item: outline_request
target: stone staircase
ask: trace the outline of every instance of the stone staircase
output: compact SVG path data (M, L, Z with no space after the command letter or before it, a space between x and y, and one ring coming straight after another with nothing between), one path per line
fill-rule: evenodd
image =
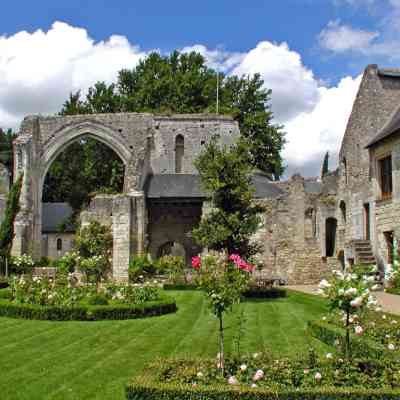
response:
M358 264L368 265L369 264L376 264L376 259L373 253L372 247L370 241L368 240L355 240L352 242L353 246L355 259L355 263Z

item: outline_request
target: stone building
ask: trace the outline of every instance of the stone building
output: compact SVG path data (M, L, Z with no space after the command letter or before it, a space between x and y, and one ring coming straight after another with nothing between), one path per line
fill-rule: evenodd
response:
M43 203L42 208L42 216L43 220L42 227L42 243L41 256L47 257L51 259L57 259L73 249L73 243L75 235L75 228L67 221L71 218L73 211L70 205L66 203Z
M13 245L13 254L31 253L37 258L46 253L39 239L44 232L41 196L44 178L51 163L69 144L83 136L90 136L109 146L119 155L125 166L124 192L119 195L97 195L81 216L82 225L96 219L111 227L113 235L113 277L126 280L129 261L133 254L150 253L154 258L170 253L183 255L188 263L191 257L201 251L189 234L207 210L207 197L201 190L199 178L193 162L205 143L216 134L222 143L231 144L239 134L238 124L229 117L217 115L182 115L160 116L148 114L125 113L60 117L27 117L15 142L15 176L24 173L20 212L15 223L16 236ZM255 200L265 206L264 223L255 236L262 246L263 274L281 278L292 284L315 283L335 269L354 263L378 263L383 274L391 262L394 238L400 239L400 86L400 70L384 69L371 65L366 68L341 145L338 168L323 178L306 178L296 175L284 182L272 182L262 175L254 175Z

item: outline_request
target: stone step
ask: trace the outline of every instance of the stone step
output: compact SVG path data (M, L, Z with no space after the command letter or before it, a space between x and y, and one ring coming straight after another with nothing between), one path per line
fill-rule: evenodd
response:
M364 251L358 251L357 254L359 257L374 257L374 255L372 251L373 250L362 250Z

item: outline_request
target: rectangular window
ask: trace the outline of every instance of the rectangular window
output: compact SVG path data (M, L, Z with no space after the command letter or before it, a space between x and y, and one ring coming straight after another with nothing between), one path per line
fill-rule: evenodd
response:
M381 191L382 195L382 199L384 199L391 198L392 194L392 160L391 156L389 156L379 160L380 180Z

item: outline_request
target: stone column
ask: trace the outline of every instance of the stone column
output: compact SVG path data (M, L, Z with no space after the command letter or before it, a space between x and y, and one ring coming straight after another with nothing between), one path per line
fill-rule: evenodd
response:
M113 201L113 219L112 223L113 243L113 260L112 275L115 280L120 281L128 281L128 270L132 248L131 245L132 215L134 211L131 197L127 195L122 195L120 196L116 196Z

